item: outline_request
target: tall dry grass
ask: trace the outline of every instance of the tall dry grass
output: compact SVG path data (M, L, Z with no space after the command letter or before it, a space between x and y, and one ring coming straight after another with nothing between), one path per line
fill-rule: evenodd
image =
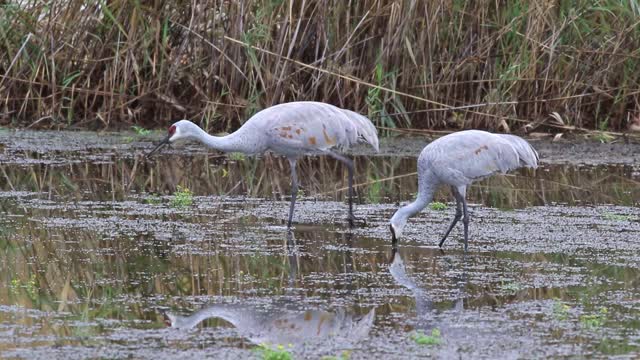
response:
M475 1L345 0L155 1L112 0L48 2L28 0L0 4L0 125L47 127L115 128L137 124L154 128L184 117L197 121L210 130L232 130L257 110L277 103L295 100L324 101L366 113L382 128L484 128L513 131L523 126L624 130L640 106L640 4L638 0Z

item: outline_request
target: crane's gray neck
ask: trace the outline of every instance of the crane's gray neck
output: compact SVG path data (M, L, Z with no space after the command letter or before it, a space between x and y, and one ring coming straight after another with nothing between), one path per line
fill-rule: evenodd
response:
M436 187L436 185L425 182L421 182L419 188L416 200L409 204L401 208L396 212L392 218L392 223L396 221L401 223L405 222L408 218L413 216L422 210L432 201L433 197Z
M229 322L240 330L249 330L254 327L259 323L262 316L254 310L241 306L226 304L216 304L199 310L189 316L176 316L174 321L175 321L174 327L184 328L188 329L193 328L202 322L210 318L220 318Z
M211 148L225 152L239 152L249 154L254 152L255 148L251 147L251 140L246 136L245 132L242 128L231 134L224 136L214 136L210 135L200 128L198 127L196 132L193 136L193 138L201 142Z

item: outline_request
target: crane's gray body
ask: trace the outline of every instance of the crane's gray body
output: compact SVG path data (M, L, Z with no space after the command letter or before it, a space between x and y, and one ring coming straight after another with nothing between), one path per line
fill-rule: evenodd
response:
M368 118L351 111L339 108L329 104L314 102L295 102L277 105L261 111L253 116L246 124L254 126L260 131L267 134L267 148L277 153L290 157L297 157L304 153L321 153L334 147L344 150L355 144L361 139L369 143L378 151L379 147L376 129Z
M433 141L424 148L418 159L418 195L415 201L401 208L395 213L390 222L392 234L394 241L400 236L408 218L414 215L428 205L432 200L434 193L440 185L449 185L456 199L457 206L454 220L442 240L441 245L464 212L465 236L465 250L468 242L468 224L469 220L465 198L467 186L477 180L499 173L503 173L521 167L536 168L538 163L538 155L534 148L525 140L517 136L505 134L495 134L478 130L468 130L450 134Z
M537 167L538 155L528 142L517 136L505 134L495 134L478 130L468 130L450 134L435 140L426 146L422 151L418 159L418 174L420 185L427 181L432 185L443 184L459 187L468 185L475 181L492 175L496 173L502 173L522 167Z

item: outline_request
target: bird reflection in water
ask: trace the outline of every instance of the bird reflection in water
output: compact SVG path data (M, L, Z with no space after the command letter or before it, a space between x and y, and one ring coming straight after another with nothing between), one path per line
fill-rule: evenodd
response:
M220 318L232 324L240 335L257 344L267 343L276 344L300 344L318 342L331 338L339 338L353 343L367 337L373 325L375 314L375 308L371 309L365 316L359 316L346 309L338 309L334 311L315 310L299 311L278 310L274 312L265 312L261 307L244 304L210 304L188 316L182 316L171 313L165 313L166 322L169 327L180 329L192 329L207 319ZM290 274L290 285L294 284L298 267L298 259L294 237L290 232L287 236L287 245Z
M334 337L347 338L352 341L357 341L367 337L372 327L375 316L375 308L370 310L366 315L360 317L342 308L334 312L319 310L310 310L299 312L281 312L269 313L260 311L254 306L239 304L214 304L205 307L189 316L181 316L166 312L167 323L171 328L186 329L192 329L205 320L212 318L221 318L232 324L237 330L240 335L257 344L265 343L284 344L301 344Z
M449 327L445 324L436 322L436 315L434 311L434 306L432 298L425 289L417 285L414 279L407 275L406 271L405 264L396 246L393 246L391 251L389 271L393 279L397 284L410 290L415 301L417 322L415 326L416 330L420 330L426 333L430 333L432 329L437 328L443 331L442 327ZM462 312L464 308L464 290L467 281L466 270L466 265L467 259L466 254L463 258L463 268L462 277L458 283L458 293L452 307L454 311Z

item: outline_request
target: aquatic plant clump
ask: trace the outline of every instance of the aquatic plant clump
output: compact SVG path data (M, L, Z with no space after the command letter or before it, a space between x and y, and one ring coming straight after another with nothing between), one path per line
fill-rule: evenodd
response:
M426 335L423 331L417 331L410 337L414 340L416 344L421 345L439 345L442 341L441 337L441 333L439 329L435 328L431 331L430 335Z
M277 345L275 348L267 344L260 344L256 349L256 351L259 355L261 359L266 360L293 360L293 355L282 345Z
M431 203L429 205L432 210L439 211L443 211L447 209L447 205L441 202L435 201Z
M193 194L189 188L178 185L177 187L177 191L175 192L171 201L171 206L176 208L187 207L193 205Z

